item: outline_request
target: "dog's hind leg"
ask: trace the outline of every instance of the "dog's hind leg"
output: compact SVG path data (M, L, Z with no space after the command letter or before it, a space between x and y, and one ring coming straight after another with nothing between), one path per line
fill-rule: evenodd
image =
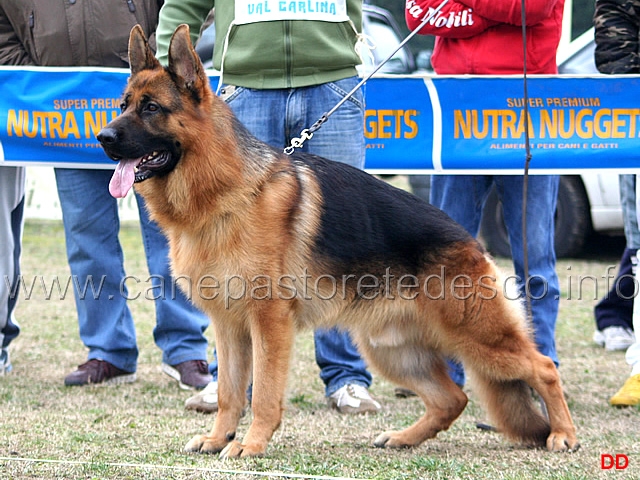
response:
M552 360L536 351L537 355L534 359L534 366L532 374L526 381L544 400L548 413L551 426L551 432L546 441L547 450L554 451L577 450L579 446L574 425L567 405L564 396L558 372Z
M576 450L579 446L573 423L564 396L558 372L552 360L539 353L519 321L510 321L509 309L498 310L485 308L482 321L492 327L484 329L481 333L469 331L458 343L461 347L460 353L465 367L469 372L474 389L481 396L496 427L510 439L533 446L545 446L552 451ZM549 422L535 406L529 387L533 388L545 402L549 417ZM462 337L460 330L457 334Z
M474 388L482 398L496 427L509 438L527 445L536 446L545 446L551 451L575 450L579 447L573 423L563 393L559 376L554 363L531 346L522 348L516 356L512 350L504 355L499 360L500 365L511 365L498 371L477 370L473 367L469 368ZM549 418L548 422L535 405L532 396L531 387L544 399ZM497 359L501 354L495 347L485 358Z
M381 433L374 441L374 446L381 447L401 448L416 446L428 439L436 436L439 431L447 430L464 409L467 403L467 398L463 391L449 377L446 364L438 353L422 346L376 347L360 342L361 351L371 366L392 382L409 389L418 395L425 404L426 410L423 416L411 426L401 431L389 431Z
M218 364L218 409L211 432L207 435L196 435L185 445L185 451L211 454L220 452L235 438L237 426L246 402L246 392L249 384L252 360L251 355L251 338L249 333L236 325L230 324L226 325L213 323L215 333Z
M253 385L252 404L253 420L242 442L234 440L221 452L222 458L256 456L263 455L273 434L280 424L284 408L284 397L295 333L295 327L290 303L286 301L263 301L257 311L251 324L251 336L253 340Z

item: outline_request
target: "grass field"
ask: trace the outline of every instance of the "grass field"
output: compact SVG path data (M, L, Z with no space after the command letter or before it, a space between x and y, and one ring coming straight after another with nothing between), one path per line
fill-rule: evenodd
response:
M209 429L212 417L185 411L182 403L190 395L160 371L161 354L151 338L154 321L152 302L143 300L131 301L137 328L140 353L137 382L117 387L64 388L63 377L86 359L86 352L79 339L73 295L45 294L37 282L29 300L22 296L17 313L23 331L11 348L15 372L0 379L0 478L17 479L47 478L74 479L112 478L157 479L296 477L404 479L426 478L447 479L624 479L640 478L640 409L612 409L607 402L629 373L622 352L608 353L592 344L594 292L592 276L598 280L598 298L606 293L603 284L608 265L615 265L622 250L599 245L584 258L559 262L558 268L563 294L557 331L563 383L583 447L570 455L518 448L507 443L497 434L478 430L474 424L485 419L469 387L470 404L452 428L415 449L395 451L373 448L372 441L380 431L410 425L422 411L418 399L394 399L393 386L377 376L370 391L384 404L381 414L370 416L344 416L328 410L314 360L311 333L305 332L298 338L283 427L276 433L265 458L221 462L217 457L183 454L182 447L192 435ZM64 236L60 222L28 222L24 238L23 269L24 278L43 278L48 286L55 277L66 278L69 274L64 251ZM127 273L145 279L147 275L138 226L126 225L120 233L126 254ZM630 465L624 470L601 470L601 454L627 454ZM238 435L245 433L250 418L244 417ZM499 262L509 269L509 261Z

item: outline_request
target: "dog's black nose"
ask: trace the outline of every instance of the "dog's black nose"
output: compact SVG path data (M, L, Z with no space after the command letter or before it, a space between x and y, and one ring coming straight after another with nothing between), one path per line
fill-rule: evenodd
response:
M117 141L117 132L115 128L105 127L98 133L97 138L100 143L104 145L112 144Z

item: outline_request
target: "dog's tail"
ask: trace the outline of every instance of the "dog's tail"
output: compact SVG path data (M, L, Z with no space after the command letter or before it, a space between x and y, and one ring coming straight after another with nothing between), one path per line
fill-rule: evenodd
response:
M547 438L550 433L550 426L547 419L536 405L530 388L523 380L501 381L480 376L474 376L473 382L474 388L485 405L490 417L493 426L510 440L527 446L538 447L545 446Z

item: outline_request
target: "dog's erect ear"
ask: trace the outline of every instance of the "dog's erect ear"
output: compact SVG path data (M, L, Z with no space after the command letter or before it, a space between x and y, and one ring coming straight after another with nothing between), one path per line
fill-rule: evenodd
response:
M162 68L149 46L143 30L140 25L135 25L130 32L129 45L129 62L132 75L146 69Z
M205 73L204 68L191 42L189 28L187 24L181 24L175 31L171 39L168 58L168 71L175 75L179 87L190 90L195 93L201 92L205 89L209 82L208 78Z

